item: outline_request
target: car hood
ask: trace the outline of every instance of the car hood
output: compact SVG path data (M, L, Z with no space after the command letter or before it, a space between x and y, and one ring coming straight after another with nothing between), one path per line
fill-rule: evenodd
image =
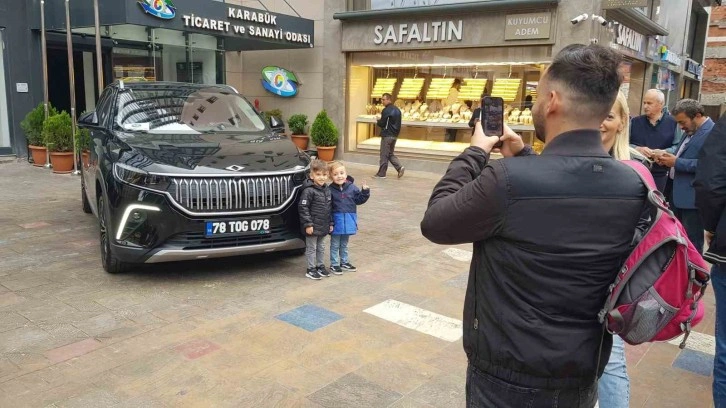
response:
M305 153L299 150L287 136L272 133L258 134L215 133L195 134L165 134L131 133L122 132L116 135L121 143L122 148L119 161L134 167L153 173L194 174L214 174L227 173L234 174L302 170L309 164L309 158Z

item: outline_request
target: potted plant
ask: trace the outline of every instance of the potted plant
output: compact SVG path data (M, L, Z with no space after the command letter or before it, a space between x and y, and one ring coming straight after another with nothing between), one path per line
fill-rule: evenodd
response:
M324 109L316 117L311 127L310 136L317 149L319 159L326 161L332 161L334 157L336 148L338 141L338 130L331 120Z
M46 147L43 138L42 132L45 119L44 104L42 103L26 114L25 118L21 121L20 125L26 136L34 166L42 167L46 164L47 156ZM49 105L49 117L57 114L56 109Z
M266 111L263 112L265 120L269 125L270 119L271 117L275 117L279 119L280 120L282 120L282 111L279 109L274 109Z
M81 154L82 162L84 168L88 168L89 162L90 151L91 141L90 131L85 128L77 128L76 135L76 152Z
M288 125L292 135L292 139L295 144L302 150L306 150L308 146L309 142L309 136L305 133L305 129L308 124L308 119L307 115L303 114L295 114L290 117L288 121Z
M44 122L43 129L43 137L46 145L50 151L51 165L52 163L54 173L70 173L73 169L73 160L74 156L73 147L72 129L71 116L64 111L59 114L50 117Z

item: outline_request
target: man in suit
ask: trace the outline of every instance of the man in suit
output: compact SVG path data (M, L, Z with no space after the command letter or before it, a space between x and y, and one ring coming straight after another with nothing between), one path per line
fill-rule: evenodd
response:
M704 229L695 204L695 192L693 184L698 163L698 156L708 135L714 126L714 122L704 114L704 109L698 101L691 99L683 99L677 103L673 111L674 118L685 134L675 154L664 151L656 151L652 153L659 165L669 168L668 176L672 185L672 203L675 213L685 228L689 238L699 251L703 251L704 239Z

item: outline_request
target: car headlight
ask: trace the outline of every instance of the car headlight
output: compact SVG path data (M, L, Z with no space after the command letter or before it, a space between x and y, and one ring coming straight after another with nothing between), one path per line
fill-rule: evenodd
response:
M120 181L140 187L162 192L166 192L170 184L170 180L169 177L159 175L151 174L143 170L121 163L115 163L113 168L115 177Z

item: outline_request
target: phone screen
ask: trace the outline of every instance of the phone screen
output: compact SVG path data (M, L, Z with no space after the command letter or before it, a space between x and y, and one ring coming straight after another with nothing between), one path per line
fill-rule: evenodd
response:
M482 99L481 104L482 108L481 113L481 119L484 129L485 136L503 136L503 122L504 106L503 99L499 97L491 97L487 96Z

